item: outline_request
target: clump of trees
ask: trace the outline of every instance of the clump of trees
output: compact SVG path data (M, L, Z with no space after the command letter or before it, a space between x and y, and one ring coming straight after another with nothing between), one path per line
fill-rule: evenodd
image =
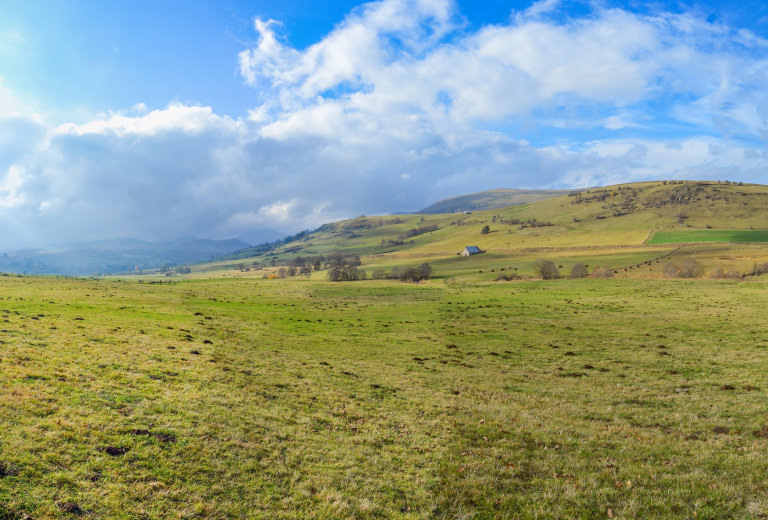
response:
M339 266L331 268L328 272L328 281L350 281L365 280L367 276L365 271L353 266Z
M556 279L560 278L560 273L556 265L550 260L540 259L535 261L534 266L534 271L545 280Z
M693 257L689 257L684 260L679 262L671 261L666 264L664 268L664 275L671 278L694 278L699 277L704 273L699 263Z
M373 278L381 280L384 279L392 279L410 282L416 282L432 278L433 270L430 264L425 262L418 266L414 267L395 267L389 272L383 269L376 269L373 273Z

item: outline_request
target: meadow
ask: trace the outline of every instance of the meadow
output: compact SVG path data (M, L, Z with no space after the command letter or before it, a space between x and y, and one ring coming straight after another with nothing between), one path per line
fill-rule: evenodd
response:
M0 369L2 376L0 404L0 519L111 518L121 519L330 518L477 519L510 518L764 518L768 513L768 418L766 410L768 343L766 281L618 279L450 283L446 279L416 285L383 280L332 284L316 280L209 279L162 283L110 280L0 277Z
M757 243L768 242L768 231L764 230L688 230L664 232L656 232L647 243L650 245L677 243L708 242L743 243Z

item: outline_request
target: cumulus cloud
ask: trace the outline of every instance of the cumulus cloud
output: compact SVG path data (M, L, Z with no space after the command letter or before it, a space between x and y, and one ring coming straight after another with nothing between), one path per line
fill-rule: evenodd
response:
M256 44L239 55L240 74L259 99L257 106L243 107L243 118L216 114L210 107L173 103L163 108L148 107L138 99L133 107L78 123L47 124L14 108L14 94L0 87L0 235L2 248L19 243L130 236L166 240L187 235L226 238L257 228L277 228L289 233L343 217L418 209L444 197L498 187L573 187L658 178L733 179L765 183L768 119L768 44L755 33L708 22L687 13L638 14L624 9L595 8L586 16L570 17L559 10L559 1L545 0L510 16L507 22L469 31L455 4L448 0L385 0L359 5L324 38L304 49L293 48L281 35L284 29L276 20L255 19Z

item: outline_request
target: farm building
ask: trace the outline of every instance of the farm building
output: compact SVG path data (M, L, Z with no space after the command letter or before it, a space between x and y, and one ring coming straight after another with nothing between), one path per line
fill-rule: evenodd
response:
M477 254L482 253L482 249L481 251L477 246L467 246L462 250L461 255L464 256L469 256Z

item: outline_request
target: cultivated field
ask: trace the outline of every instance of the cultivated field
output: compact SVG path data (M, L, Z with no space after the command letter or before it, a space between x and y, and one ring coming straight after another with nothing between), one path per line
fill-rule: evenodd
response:
M695 230L693 231L687 230L685 231L663 232L655 233L648 243L652 245L657 244L706 242L756 243L768 242L768 231L764 230Z
M372 281L341 283L296 279L191 280L170 284L61 279L1 277L0 371L3 380L0 401L0 518L209 518L406 518L765 518L768 513L768 416L766 412L768 329L765 319L768 286L760 277L746 281L622 279L596 279L491 283L452 283L449 279L423 284Z

